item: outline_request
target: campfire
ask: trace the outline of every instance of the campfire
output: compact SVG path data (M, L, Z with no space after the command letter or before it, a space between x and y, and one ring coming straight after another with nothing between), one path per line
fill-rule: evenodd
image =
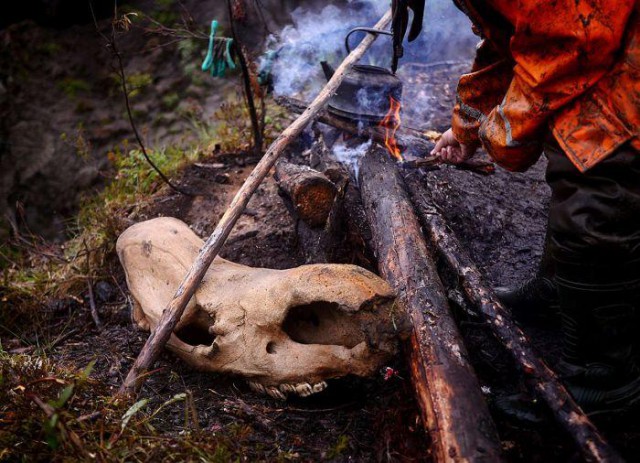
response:
M210 237L192 257L191 267L171 300L153 316L158 318L152 333L126 379L122 390L135 390L162 347L170 340L173 331L236 222L245 209L252 195L274 166L282 193L299 225L297 231L300 245L305 248L309 262L331 262L331 252L339 247L344 236L352 232L368 243L379 272L397 294L398 304L411 323L408 359L423 422L432 438L433 447L431 454L436 461L465 460L499 461L501 448L496 431L463 341L450 310L446 292L433 257L435 250L441 255L462 284L466 296L477 308L479 314L530 380L559 423L569 432L589 460L602 461L615 454L571 398L558 379L534 353L527 338L494 295L431 201L406 175L406 167L439 168L438 159L423 158L434 142L419 130L401 126L401 82L393 73L370 66L355 65L376 38L370 34L347 57L335 71L324 66L328 82L311 104L281 98L282 105L301 114L273 143L242 186ZM316 120L357 137L362 141L371 140L361 160L357 187L352 175L336 158L331 147L320 134L306 153L293 153L288 149L309 124ZM375 26L376 30L384 29L392 19L389 11ZM467 169L485 174L490 172L490 167L468 164ZM310 220L304 214L310 211L324 211ZM376 339L367 340L375 349Z
M384 145L392 156L398 161L402 161L404 160L396 139L396 134L401 124L401 102L391 97L389 99L389 110L379 125L384 129Z

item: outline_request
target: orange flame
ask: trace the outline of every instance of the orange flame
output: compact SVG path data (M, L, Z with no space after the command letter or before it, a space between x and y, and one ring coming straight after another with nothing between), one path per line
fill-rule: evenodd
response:
M379 125L380 127L384 128L385 136L385 146L390 154L398 161L403 161L403 157L396 141L395 135L401 123L400 111L401 109L401 103L390 96L390 107L388 112Z

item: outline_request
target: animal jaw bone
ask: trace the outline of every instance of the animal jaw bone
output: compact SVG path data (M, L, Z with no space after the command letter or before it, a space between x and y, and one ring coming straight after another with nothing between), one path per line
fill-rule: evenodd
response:
M251 388L281 399L291 394L307 396L327 388L325 380L351 374L366 376L374 372L397 351L398 327L402 330L407 326L402 316L393 312L394 296L390 287L379 277L357 266L328 264L308 265L286 270L254 268L234 263L218 257L211 266L167 343L168 348L187 363L201 370L239 375L249 380ZM204 242L185 224L174 218L158 218L131 226L118 238L117 249L134 302L133 320L145 330L154 329L182 279L195 259Z

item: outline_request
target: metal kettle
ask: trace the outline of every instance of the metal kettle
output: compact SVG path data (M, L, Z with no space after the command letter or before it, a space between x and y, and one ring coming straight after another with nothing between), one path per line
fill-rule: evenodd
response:
M360 122L379 123L386 115L390 106L390 97L400 102L402 94L402 82L394 73L383 67L367 65L354 65L348 72L334 95L330 100L328 107L330 112L335 115ZM363 31L376 34L392 35L391 32L370 28L360 27L350 31L345 38L345 47L348 55L351 51L349 44L349 38L355 31ZM335 70L324 60L321 65L328 81L333 75Z

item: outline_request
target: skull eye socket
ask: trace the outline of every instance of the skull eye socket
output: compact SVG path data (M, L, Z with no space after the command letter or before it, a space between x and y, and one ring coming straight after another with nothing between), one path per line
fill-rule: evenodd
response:
M191 323L184 326L179 330L174 333L181 341L191 346L204 345L208 346L212 345L216 337L214 334L209 333L208 326L197 323Z
M358 322L353 315L340 308L340 304L324 301L316 301L311 303L290 308L282 326L283 331L295 342L302 344L340 345L351 348L365 340L364 334Z

